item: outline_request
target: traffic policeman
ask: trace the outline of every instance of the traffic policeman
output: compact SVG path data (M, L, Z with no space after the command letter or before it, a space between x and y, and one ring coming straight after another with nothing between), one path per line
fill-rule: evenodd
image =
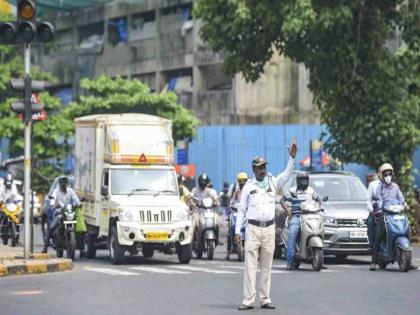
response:
M245 217L248 221L245 233L245 263L243 287L243 300L242 305L237 309L242 310L248 310L253 309L256 296L256 290L255 285L259 259L261 272L260 276L259 293L261 308L268 309L274 309L270 296L271 270L275 245L275 226L274 222L275 212L275 195L277 188L281 188L291 176L294 169L297 147L294 141L289 151L290 157L285 171L280 174L276 177L266 173L266 160L261 157L256 157L252 162L252 168L255 176L247 181L242 191L240 203L239 202L235 236L237 243L240 239L240 233L241 223Z

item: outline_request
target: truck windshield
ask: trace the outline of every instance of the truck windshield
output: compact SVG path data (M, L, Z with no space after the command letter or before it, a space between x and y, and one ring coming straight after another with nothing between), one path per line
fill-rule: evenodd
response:
M152 169L154 170L144 169L113 169L111 172L111 190L113 195L128 195L151 194L178 194L178 191L176 177L174 171L162 169L160 170Z

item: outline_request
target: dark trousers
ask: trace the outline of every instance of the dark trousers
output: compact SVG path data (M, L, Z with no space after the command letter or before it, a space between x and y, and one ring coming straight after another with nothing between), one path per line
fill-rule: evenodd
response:
M386 233L385 220L384 216L382 216L376 218L375 232L375 236L374 243L372 251L372 262L376 264L377 264L378 254L381 242L386 237Z
M375 233L375 219L369 212L369 215L367 219L367 227L368 239L370 248L372 248L374 243Z

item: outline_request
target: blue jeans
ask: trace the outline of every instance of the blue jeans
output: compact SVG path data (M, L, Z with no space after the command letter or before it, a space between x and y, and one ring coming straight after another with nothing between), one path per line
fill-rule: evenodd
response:
M374 243L375 231L375 220L369 212L369 215L367 221L367 227L368 239L370 247L372 248Z
M293 262L295 254L295 249L296 249L295 245L296 241L300 228L300 216L293 215L288 224L288 236L287 257L287 262L289 263Z

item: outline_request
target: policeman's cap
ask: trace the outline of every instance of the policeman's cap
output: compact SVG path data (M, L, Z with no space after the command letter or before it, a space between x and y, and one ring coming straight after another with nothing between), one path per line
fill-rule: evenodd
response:
M268 164L269 164L263 157L257 156L259 157L255 157L252 162L252 167L257 167L262 166Z

